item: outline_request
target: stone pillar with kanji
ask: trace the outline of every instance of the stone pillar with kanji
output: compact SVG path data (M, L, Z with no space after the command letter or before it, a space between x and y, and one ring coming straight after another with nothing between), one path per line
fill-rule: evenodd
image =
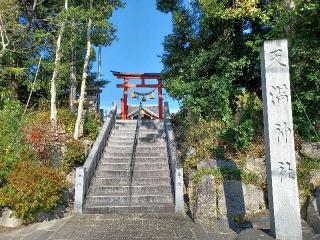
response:
M261 67L262 83L263 103L264 125L266 152L268 191L268 195L270 215L270 225L272 234L276 239L289 240L302 240L302 233L300 215L299 198L297 180L293 125L291 100L289 68L287 40L274 40L270 41L265 41L261 53Z

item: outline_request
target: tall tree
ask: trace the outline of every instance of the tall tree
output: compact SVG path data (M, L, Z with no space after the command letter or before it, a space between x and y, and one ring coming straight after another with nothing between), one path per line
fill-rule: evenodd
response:
M76 63L75 65L76 57L76 52L74 47L72 47L71 54L72 55L70 71L70 86L69 101L69 105L70 111L72 111L73 112L75 108L74 103L75 105L76 93Z
M69 105L70 111L74 112L75 110L75 106L74 106L76 98L76 55L75 42L73 39L71 42L71 58L70 77L70 86L69 101ZM76 19L72 18L72 22L71 27L73 34L75 31L76 25L75 20Z
M293 0L270 1L248 0L239 1L193 0L190 8L170 0L158 0L158 9L164 12L172 11L173 33L165 37L164 44L164 52L162 59L164 66L163 73L167 92L173 97L181 101L183 108L188 110L196 118L217 118L228 123L232 122L237 106L236 101L238 95L244 91L261 96L260 75L260 48L263 41L269 39L288 38L292 78L294 120L297 132L305 139L317 139L315 131L319 131L320 125L319 120L320 112L314 110L319 102L319 71L314 69L319 69L319 43L319 19L320 3L313 1Z
M88 73L88 68L90 55L91 49L91 35L92 21L91 16L88 20L87 31L87 43L86 54L84 63L83 68L82 78L80 96L79 100L77 118L74 131L74 139L79 139L80 135L80 131L81 123L83 116L84 104L85 96L86 84ZM94 1L90 0L90 10L92 10L92 2Z
M81 83L81 87L78 107L77 120L75 125L74 136L75 140L80 138L80 129L84 111L85 92L88 79L92 84L92 79L88 78L88 69L90 57L91 49L91 45L98 46L106 46L110 44L115 38L115 29L113 25L107 20L111 17L114 10L124 5L120 0L105 0L95 1L93 7L93 2L91 0L89 6L88 17L86 39L86 53L83 68ZM99 86L106 83L105 81L100 82L98 81L94 81L95 85Z
M61 42L65 27L65 21L63 21L61 25L61 27L57 40L55 56L54 68L51 81L51 110L50 117L53 129L57 129L57 105L56 107L57 96L56 83L59 69L59 65L61 60ZM68 8L68 0L65 0L64 8L67 12Z

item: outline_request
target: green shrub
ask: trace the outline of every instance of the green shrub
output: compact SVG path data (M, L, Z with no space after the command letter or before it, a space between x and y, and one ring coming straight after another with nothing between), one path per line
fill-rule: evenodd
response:
M58 120L60 124L66 132L70 135L72 135L74 131L74 128L76 120L76 115L68 109L64 108L58 110Z
M17 101L11 100L5 102L0 110L0 156L0 186L5 182L5 178L11 171L13 166L19 159L20 153L24 150L25 146L22 142L23 135L20 126L23 125L22 116L23 109L21 104Z
M252 120L252 127L254 128L256 136L257 135L263 135L263 106L262 102L258 96L253 92L244 91L236 96L236 113L234 117L235 119L234 123L238 124L247 120Z
M36 214L42 211L51 209L57 206L61 199L61 190L65 185L63 177L57 170L31 162L21 162L15 165L15 171L11 172L7 177L7 183L0 191L0 206L6 206L14 210L16 215L23 218L26 222L33 221L35 214Z
M297 163L297 174L299 190L301 190L307 196L311 194L316 186L314 186L311 184L310 183L310 172L314 170L320 171L320 159L311 159L306 157Z
M184 145L183 143L185 149L191 149L195 151L187 157L184 166L184 170L187 171L191 167L195 167L197 162L202 160L206 160L214 154L216 150L219 146L220 141L219 136L224 126L223 122L217 121L213 121L200 120L195 124L190 125L188 129L184 141Z
M66 131L67 134L72 135L73 133L76 120L76 115L68 109L66 108L60 108L62 109L58 109L57 116L60 129L61 128ZM50 110L39 110L41 111L34 112L28 117L29 124L45 123L44 122L50 125Z
M240 151L248 149L252 142L253 136L254 134L253 121L249 119L241 123L237 126L233 126L226 129L222 135L222 139L233 149L236 150L240 150Z
M63 155L64 155L64 157L60 164L61 167L64 172L69 172L72 168L83 164L85 160L85 148L81 141L73 139L65 143L66 149L66 150Z
M87 137L91 140L95 140L99 133L99 132L101 125L100 115L97 112L93 111L89 111L85 119L84 126L84 133L85 137Z

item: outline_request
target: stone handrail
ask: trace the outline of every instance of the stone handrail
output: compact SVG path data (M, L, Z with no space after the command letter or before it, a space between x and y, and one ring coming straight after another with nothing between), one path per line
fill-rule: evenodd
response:
M136 151L139 137L139 133L140 129L142 116L141 115L142 106L142 102L140 101L138 112L138 117L137 119L135 133L133 147L131 159L130 164L130 169L129 188L129 202L131 206L132 198L132 185L134 169L135 165L136 157Z
M113 103L112 109L109 113L99 134L83 166L76 168L75 194L74 212L80 214L82 213L83 205L86 195L88 191L89 185L92 179L97 166L100 159L103 153L106 143L111 131L115 124L116 118L117 107L115 103Z
M177 160L176 143L174 137L174 135L171 122L170 121L170 114L169 107L167 102L165 102L164 105L164 124L166 136L168 156L169 160L171 175L171 176L173 180L174 192L175 208L175 212L184 214L185 212L184 203L183 180L183 168L182 168Z

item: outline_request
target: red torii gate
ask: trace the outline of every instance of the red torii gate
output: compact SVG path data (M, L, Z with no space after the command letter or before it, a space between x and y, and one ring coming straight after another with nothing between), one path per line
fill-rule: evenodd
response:
M125 80L123 84L117 84L117 88L123 88L124 90L123 98L121 100L121 113L120 115L121 119L127 119L128 115L128 89L131 88L157 88L158 90L158 97L159 115L159 119L163 119L163 103L162 86L161 75L158 73L125 73L113 71L111 71L115 77ZM129 84L129 79L141 79L141 83L139 84ZM145 83L145 79L153 79L157 80L157 84L147 84Z

